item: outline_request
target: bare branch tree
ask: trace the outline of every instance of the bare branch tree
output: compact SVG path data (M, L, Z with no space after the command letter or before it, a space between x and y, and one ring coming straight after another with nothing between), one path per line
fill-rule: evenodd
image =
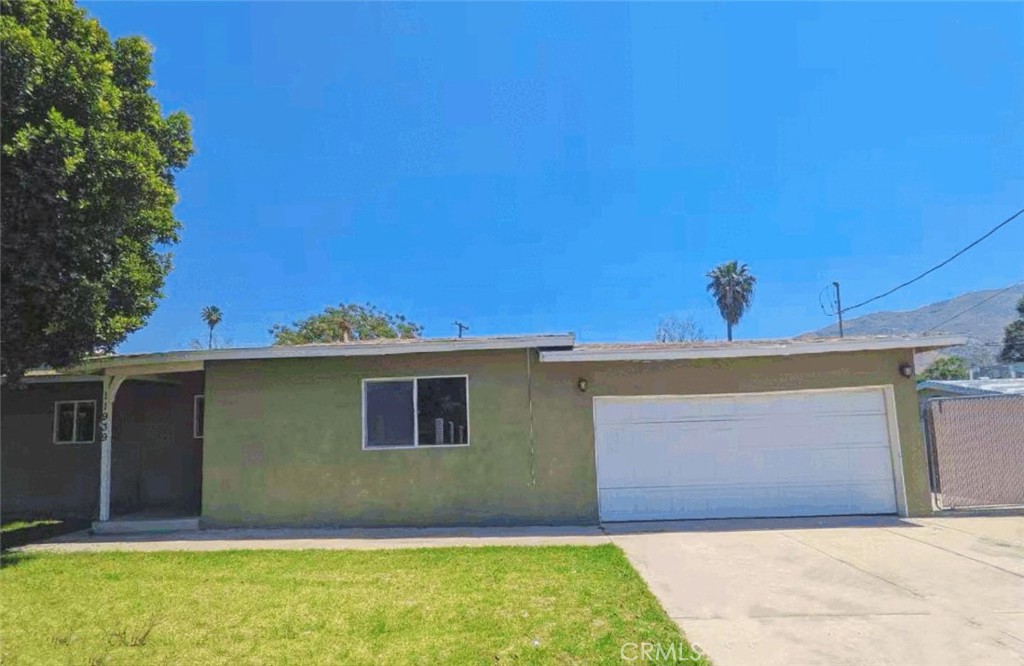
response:
M657 342L701 342L707 339L704 331L691 316L685 317L674 315L668 315L661 318L656 329L655 338Z

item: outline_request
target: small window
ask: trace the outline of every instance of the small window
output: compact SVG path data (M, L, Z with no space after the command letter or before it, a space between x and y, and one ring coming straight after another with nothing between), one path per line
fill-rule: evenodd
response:
M205 404L204 395L194 395L194 402L193 425L193 434L194 438L204 438L204 418Z
M54 443L61 444L90 443L95 441L96 421L96 402L92 400L85 400L81 401L59 401L54 404Z
M469 445L468 399L468 377L432 377L405 379L365 380L364 385L364 448L398 448L436 446L456 446Z

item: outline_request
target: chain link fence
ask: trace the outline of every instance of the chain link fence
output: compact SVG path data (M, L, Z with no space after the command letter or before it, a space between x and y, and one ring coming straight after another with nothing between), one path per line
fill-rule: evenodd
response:
M943 509L1013 506L1024 506L1024 396L978 396L931 399L925 403L924 418L932 485L939 507Z

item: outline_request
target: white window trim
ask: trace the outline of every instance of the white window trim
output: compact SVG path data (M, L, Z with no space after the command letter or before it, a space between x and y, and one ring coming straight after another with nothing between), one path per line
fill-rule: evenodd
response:
M54 402L53 425L52 440L54 445L64 445L85 444L96 443L96 438L97 423L100 416L96 410L96 400L63 400ZM61 405L70 404L74 405L73 430L73 436L77 435L78 404L89 403L93 405L93 426L90 440L84 440L59 440L59 414Z
M362 447L363 451L378 451L401 450L458 448L465 448L470 446L473 429L470 422L470 387L468 374L444 374L436 375L393 377L365 378L361 380L361 415ZM419 444L418 380L429 379L455 379L460 378L465 379L466 393L466 425L468 436L466 443L456 444L441 444L423 445ZM367 408L366 391L367 384L372 383L395 382L409 382L413 382L414 436L414 445L392 446L367 446L366 412Z
M205 416L205 394L195 394L193 401L193 439L204 439L204 432L200 435L199 430L200 423L198 419L198 404L200 400L204 400L204 418Z

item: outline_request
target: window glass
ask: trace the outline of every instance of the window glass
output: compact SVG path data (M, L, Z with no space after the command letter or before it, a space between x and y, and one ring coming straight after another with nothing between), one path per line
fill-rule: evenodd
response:
M375 381L365 383L365 413L366 447L411 446L415 444L414 399L414 383L410 381Z
M94 439L95 417L95 402L77 402L77 411L75 431L75 436L74 440L77 442L92 442Z
M469 442L466 377L455 377L453 378L426 378L417 380L418 394L419 445L456 444L465 444Z
M97 416L95 401L63 401L55 402L54 439L55 443L87 443L95 441Z
M72 442L75 438L75 428L74 424L75 418L75 403L71 402L64 402L57 405L57 434L56 441L61 442Z

